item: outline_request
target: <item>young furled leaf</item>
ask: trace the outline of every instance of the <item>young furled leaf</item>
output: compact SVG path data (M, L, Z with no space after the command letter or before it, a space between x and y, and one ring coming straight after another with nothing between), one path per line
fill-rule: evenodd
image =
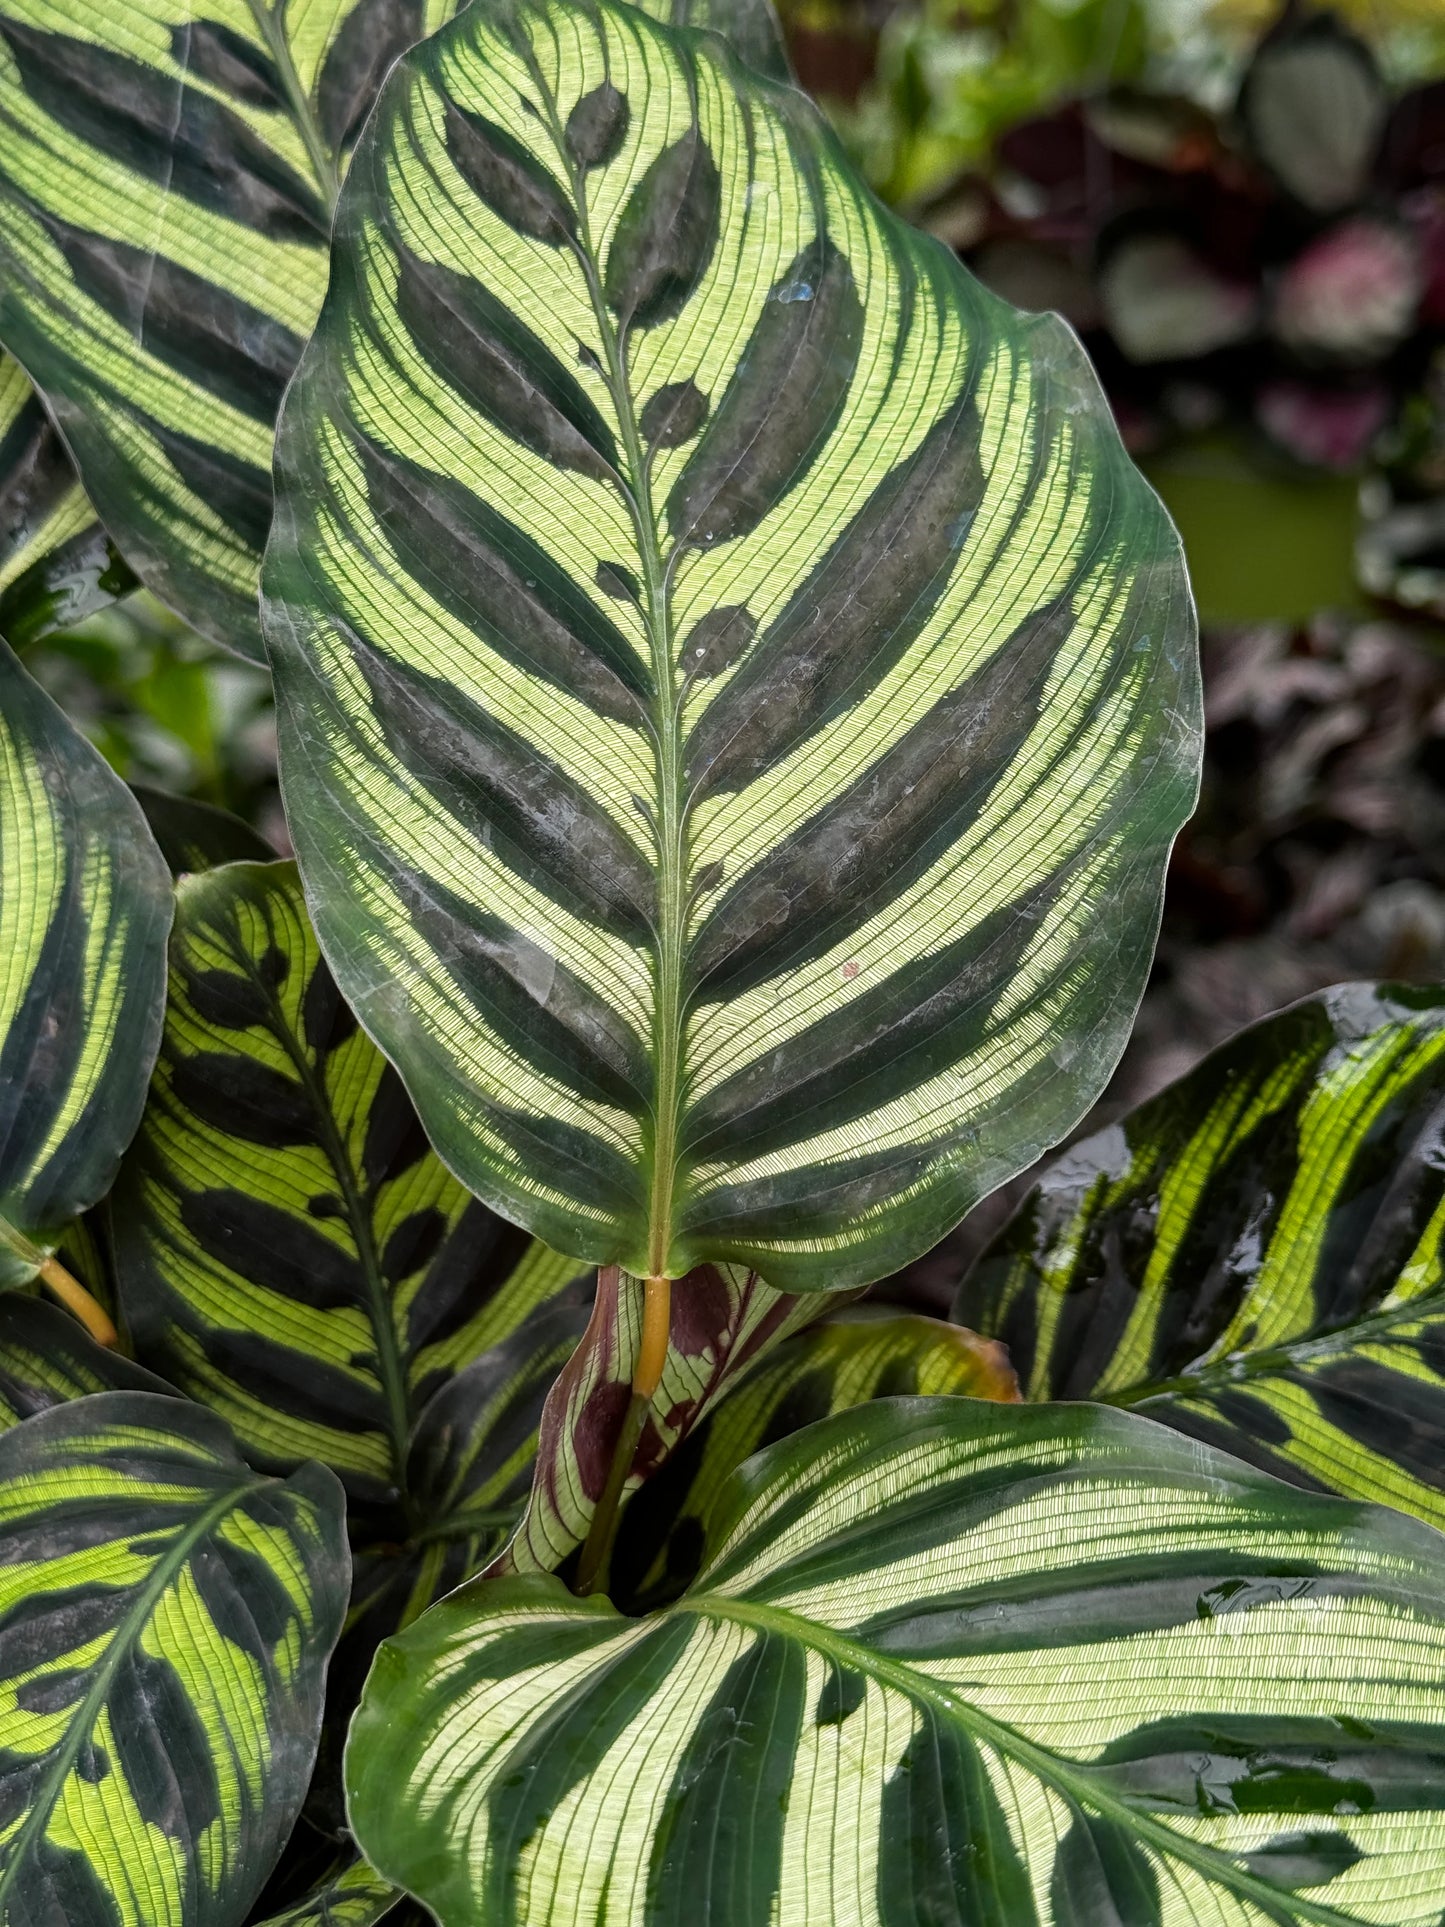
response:
M1196 790L1198 699L1192 612L1174 531L1124 454L1080 347L1056 319L1016 315L871 199L805 99L743 70L717 38L673 33L612 1L500 0L470 9L399 64L359 145L342 197L330 295L285 407L262 609L278 683L282 782L313 909L344 992L404 1075L434 1143L471 1188L554 1244L643 1277L679 1278L706 1261L753 1267L783 1292L858 1286L914 1254L1069 1126L1102 1084L1126 1036L1154 939L1164 856Z
M1445 992L1354 983L1325 991L1245 1031L1131 1116L1073 1147L1033 1189L961 1286L955 1314L1006 1343L1028 1398L1105 1399L1130 1406L1306 1487L1391 1503L1445 1527L1445 1260Z
M644 1340L644 1308L614 1267L600 1271L587 1332L551 1388L542 1417L535 1475L527 1508L506 1548L489 1570L496 1574L554 1571L586 1537L612 1480L621 1481L607 1509L654 1474L746 1372L774 1346L821 1314L826 1304L817 1294L790 1296L773 1290L754 1273L734 1266L704 1266L683 1279L669 1323L666 1355L654 1394L645 1405L630 1394Z
M623 1512L611 1563L608 1596L632 1612L672 1601L696 1576L702 1558L707 1517L732 1474L755 1452L826 1417L878 1398L914 1395L975 1397L1000 1402L1018 1402L1018 1383L1003 1345L932 1318L866 1306L830 1315L826 1322L789 1338L698 1425Z
M233 864L180 879L165 1032L144 1122L112 1202L121 1303L140 1355L184 1391L223 1414L254 1462L283 1469L316 1457L340 1474L354 1507L386 1512L407 1504L407 1467L419 1415L437 1389L564 1292L580 1271L469 1197L431 1151L398 1079L342 1000L316 945L293 863Z
M11 357L0 352L0 635L17 648L94 611L134 587L134 577L120 560L90 506L65 449L23 370Z
M220 1420L176 1398L118 1390L48 1409L0 1437L0 1676L5 1706L3 1829L0 1833L0 1923L13 1927L54 1920L70 1927L229 1927L243 1919L287 1836L306 1788L320 1725L326 1660L342 1624L348 1576L341 1491L332 1474L312 1464L282 1483L245 1466Z
M382 1649L347 1749L350 1816L366 1858L455 1927L812 1927L830 1921L1018 1927L1204 1922L1435 1927L1445 1875L1445 1539L1397 1513L1303 1493L1135 1416L1098 1407L997 1406L968 1398L882 1399L811 1427L748 1461L711 1513L705 1570L676 1604L639 1621L541 1576L469 1584Z
M5 0L0 7L0 105L6 132L0 159L0 336L39 386L71 447L90 498L140 577L202 633L245 655L259 655L255 616L257 570L271 515L271 445L278 402L321 305L336 184L378 87L395 57L450 16L456 0L336 0L321 9L283 0L152 0L152 4L87 7L82 18L66 0ZM768 0L651 0L658 12L738 29L752 57L782 59Z
M106 1192L139 1119L162 1021L166 935L171 917L171 880L138 806L118 779L0 641L0 1286L27 1282L43 1270L67 1226Z

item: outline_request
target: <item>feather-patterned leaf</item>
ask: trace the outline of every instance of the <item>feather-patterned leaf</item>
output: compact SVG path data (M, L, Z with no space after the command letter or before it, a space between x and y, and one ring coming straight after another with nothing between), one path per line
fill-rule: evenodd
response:
M271 445L277 405L321 304L336 183L377 89L394 57L449 16L456 0L333 0L321 7L279 0L137 0L76 10L69 0L6 0L0 11L0 336L39 386L70 445L91 500L139 576L201 632L245 655L257 655L256 576L271 514ZM755 57L782 58L767 0L694 0L682 13L737 28ZM668 18L682 0L650 0Z
M695 1579L702 1559L707 1518L732 1474L754 1453L822 1419L878 1398L905 1396L968 1396L1002 1402L1018 1402L1019 1386L1004 1347L958 1326L927 1317L866 1306L829 1315L827 1321L790 1337L696 1427L623 1511L610 1568L609 1596L630 1612L669 1602Z
M643 1301L638 1283L607 1267L601 1271L585 1335L550 1390L542 1417L535 1475L528 1505L512 1539L490 1570L497 1574L555 1571L585 1538L607 1485L632 1402L631 1389L642 1343ZM816 1294L790 1296L773 1290L754 1273L735 1266L702 1266L686 1276L676 1290L661 1376L631 1453L621 1491L624 1496L652 1477L746 1372L790 1334L819 1317L829 1303Z
M48 1408L91 1394L113 1390L136 1390L176 1396L173 1387L114 1348L96 1344L74 1318L55 1307L16 1292L0 1292L0 1431L4 1431Z
M0 635L17 648L92 612L132 589L135 581L98 522L59 437L23 370L11 357L0 352Z
M755 1267L780 1291L849 1288L914 1254L1073 1122L1116 1060L1154 940L1164 854L1194 795L1198 742L1193 620L1175 534L1123 452L1080 347L1056 319L1019 317L871 199L806 100L744 71L716 38L671 33L624 6L502 0L468 10L398 65L344 187L329 301L285 407L262 612L278 681L283 785L314 912L344 992L405 1076L434 1143L472 1188L552 1243L641 1276L681 1277L704 1261Z
M69 1224L106 1192L141 1114L163 1014L166 933L171 919L171 879L136 803L105 763L0 641L0 1285L33 1279Z
M340 1486L325 1469L310 1465L283 1483L246 1467L219 1420L175 1398L118 1390L55 1407L0 1436L0 1923L13 1927L60 1921L71 1927L225 1927L242 1920L282 1846L304 1794L319 1731L326 1660L342 1623L348 1575Z
M316 1457L341 1475L354 1505L388 1508L404 1501L416 1422L434 1392L571 1286L580 1270L472 1200L431 1151L398 1079L344 1004L316 945L293 863L233 864L180 879L164 1036L143 1124L111 1205L121 1303L140 1355L181 1389L223 1415L254 1462L282 1469Z
M1129 1413L930 1398L877 1401L809 1428L748 1461L711 1515L708 1563L694 1586L667 1610L637 1621L546 1576L473 1582L382 1649L348 1747L350 1814L366 1857L451 1927L810 1927L842 1920L877 1927L1190 1927L1435 1926L1445 1879L1445 1539L1395 1512L1302 1493Z
M1354 983L1325 991L1241 1033L1176 1084L1109 1129L1074 1146L1029 1194L961 1287L956 1315L1006 1341L1028 1398L1098 1398L1130 1405L1297 1483L1399 1506L1445 1528L1445 992Z

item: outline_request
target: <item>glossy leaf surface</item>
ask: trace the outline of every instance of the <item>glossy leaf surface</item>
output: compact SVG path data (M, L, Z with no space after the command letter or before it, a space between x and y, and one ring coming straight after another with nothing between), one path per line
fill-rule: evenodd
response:
M1445 993L1359 984L1332 988L1240 1034L1182 1080L1111 1128L1078 1144L1043 1177L961 1287L957 1315L1006 1342L1028 1398L1103 1398L1130 1405L1297 1483L1397 1505L1443 1527L1445 1515Z
M730 1478L751 1454L823 1419L878 1398L918 1395L975 1397L1000 1402L1018 1402L1018 1383L1003 1347L952 1324L909 1313L893 1313L866 1307L831 1315L826 1322L789 1337L699 1424L624 1511L612 1560L609 1595L632 1610L670 1601L695 1578L703 1555L707 1517Z
M1301 1493L1128 1413L929 1399L880 1401L812 1427L749 1461L713 1512L706 1569L677 1604L642 1621L568 1594L553 1577L480 1582L454 1595L381 1652L347 1751L351 1820L373 1865L411 1886L447 1927L766 1927L850 1920L896 1927L969 1921L970 1926L1280 1927L1286 1922L1434 1927L1445 1868L1444 1540L1401 1514Z
M342 1624L348 1575L340 1487L326 1470L311 1465L284 1482L258 1475L242 1462L221 1422L173 1397L110 1391L44 1412L0 1437L0 1698L3 1702L5 1812L0 1836L0 1920L10 1927L60 1920L69 1926L226 1927L243 1919L285 1840L305 1790L319 1731L326 1659Z
M161 1024L166 934L171 916L171 880L137 805L119 780L0 641L0 1285L28 1280L70 1222L105 1193L140 1117Z
M96 1344L73 1317L53 1305L16 1292L0 1293L0 1430L6 1430L50 1407L95 1393L116 1390L144 1391L175 1396L173 1387L115 1349Z
M389 1506L403 1495L414 1429L426 1401L452 1377L565 1290L580 1271L469 1197L431 1151L398 1079L342 1001L316 945L293 863L232 864L179 881L165 1032L146 1115L111 1208L122 1305L142 1356L182 1390L223 1414L255 1462L283 1468L317 1457L341 1475L354 1505Z
M144 0L75 9L64 0L7 0L0 12L0 335L42 389L75 454L87 491L130 563L195 628L245 655L257 655L256 577L271 515L271 446L278 401L321 306L336 182L379 85L396 56L451 15L454 0L335 0L321 7L285 0ZM684 13L736 28L755 58L782 58L768 0L699 0Z
M600 1272L587 1331L548 1395L540 1430L535 1477L525 1515L493 1571L517 1573L554 1571L585 1537L605 1487L622 1430L642 1341L643 1284L610 1268ZM673 1293L667 1357L622 1491L632 1492L657 1472L736 1382L776 1344L820 1315L826 1305L818 1295L792 1296L775 1291L755 1274L740 1267L705 1265L680 1280Z
M68 455L25 373L11 357L0 352L0 635L17 647L93 612L134 586L134 577L121 561L93 512Z
M332 292L285 409L262 609L280 693L282 782L313 907L345 992L405 1075L434 1143L470 1186L556 1245L644 1277L732 1261L790 1292L860 1285L925 1247L972 1202L1064 1132L1101 1084L1122 1045L1154 938L1163 856L1193 796L1198 748L1193 623L1176 537L1123 452L1080 347L1055 319L1018 316L871 199L806 100L740 69L717 40L672 34L623 7L504 0L468 11L400 64L360 144L342 198Z

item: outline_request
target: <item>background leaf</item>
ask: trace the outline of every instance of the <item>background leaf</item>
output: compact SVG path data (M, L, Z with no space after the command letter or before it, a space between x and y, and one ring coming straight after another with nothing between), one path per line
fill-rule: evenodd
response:
M71 1316L56 1307L16 1292L0 1292L0 1430L6 1430L46 1409L91 1394L114 1390L134 1390L176 1396L173 1387L112 1347L98 1345Z
M7 0L0 12L0 106L7 132L0 167L6 209L0 223L0 336L42 390L73 451L90 498L141 579L206 636L259 660L255 581L271 515L271 442L278 403L322 302L336 181L390 62L450 15L455 0L345 0L317 9L275 0L219 0L200 12L184 0L91 9L82 28L64 0ZM657 12L737 29L752 55L787 69L768 0L651 0Z
M4 1707L5 1828L0 1837L0 1921L14 1927L53 1918L74 1927L114 1927L114 1922L219 1927L242 1920L284 1842L304 1793L319 1730L325 1662L342 1624L348 1571L340 1489L331 1474L313 1464L283 1483L250 1471L219 1420L170 1396L111 1391L46 1411L0 1437L0 1701Z
M181 1389L223 1414L256 1462L283 1469L315 1456L340 1474L354 1504L381 1509L402 1502L415 1422L428 1399L458 1371L571 1285L581 1268L542 1247L468 1196L431 1151L399 1081L343 1002L316 945L293 863L232 864L180 880L165 1031L145 1118L111 1207L122 1307L141 1355Z
M1445 1263L1445 992L1358 983L1332 988L1246 1030L1129 1117L1073 1147L1037 1184L961 1286L956 1315L1006 1342L1027 1398L1102 1398L1129 1405L1296 1483L1396 1505L1445 1526Z
M707 1568L676 1606L639 1622L544 1577L479 1582L454 1595L382 1650L348 1748L349 1810L367 1858L417 1893L446 1927L605 1918L621 1927L874 1920L887 1927L960 1920L996 1927L1199 1919L1434 1927L1445 1866L1440 1655L1445 1645L1445 1541L1402 1515L1301 1493L1137 1417L1096 1407L1003 1407L965 1399L881 1400L814 1426L749 1461L712 1514Z
M682 1276L703 1260L754 1266L780 1291L846 1289L912 1256L1070 1124L1108 1075L1132 1018L1156 927L1163 856L1194 794L1198 744L1193 622L1175 536L1124 454L1078 345L1055 320L1019 317L870 199L802 96L752 79L714 39L673 36L630 10L509 1L468 11L401 63L359 147L342 198L332 294L286 404L262 610L279 686L282 776L314 910L344 991L405 1077L434 1144L474 1190L558 1246L635 1273Z
M912 1395L976 1397L1001 1402L1018 1402L1018 1384L1004 1347L960 1327L927 1317L866 1306L829 1315L827 1321L789 1337L701 1421L622 1512L607 1593L623 1610L634 1612L669 1603L695 1579L702 1561L707 1517L733 1473L754 1453L818 1421L874 1399Z
M136 585L98 522L61 441L23 370L11 357L0 352L0 635L17 647L86 616Z
M377 1927L384 1920L388 1927L424 1927L426 1916L391 1885L381 1880L361 1861L355 1860L301 1901L257 1922L257 1927Z
M165 860L175 874L206 869L235 861L272 861L276 853L250 825L231 812L192 797L180 796L138 782L130 786Z
M160 1028L164 990L164 948L171 915L171 880L135 802L102 760L0 641L0 1285L29 1280L70 1221L105 1193L139 1119Z

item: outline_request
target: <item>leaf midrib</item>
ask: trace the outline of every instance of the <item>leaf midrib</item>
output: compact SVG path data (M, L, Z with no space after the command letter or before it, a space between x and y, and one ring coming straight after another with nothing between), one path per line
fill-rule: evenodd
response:
M579 223L579 239L571 248L581 268L608 365L608 384L623 440L629 474L618 482L633 523L647 598L647 629L652 652L653 698L650 717L657 771L658 813L652 824L657 850L656 976L653 1015L654 1072L652 1170L647 1231L648 1275L667 1276L672 1239L673 1199L683 1082L682 1046L683 968L690 860L686 802L682 773L681 700L675 673L668 568L661 559L658 522L652 502L650 461L644 450L627 370L626 339L613 325L599 279L600 258L592 237L584 167L570 159L552 90L528 40L525 55L546 109L546 122L561 164L570 180Z
M192 1550L226 1514L276 1481L252 1475L248 1482L234 1486L204 1510L157 1561L140 1588L135 1601L114 1632L107 1653L94 1669L95 1675L58 1750L40 1779L40 1791L13 1841L0 1872L0 1903L4 1903L37 1835L43 1835L85 1739L92 1732L122 1657L137 1641L171 1583L189 1559Z
M1080 1805L1107 1816L1161 1852L1189 1863L1201 1874L1278 1914L1282 1907L1293 1910L1292 1917L1313 1927L1363 1927L1360 1917L1290 1894L1236 1867L1220 1850L1193 1840L1092 1782L1086 1768L1067 1762L1007 1724L981 1711L940 1683L869 1650L852 1639L786 1609L700 1593L676 1602L659 1618L678 1613L731 1621L756 1631L774 1634L812 1648L838 1665L863 1674L964 1728L972 1739L980 1739Z
M271 1012L270 1028L290 1060L317 1115L323 1141L321 1147L333 1169L356 1249L366 1293L363 1305L376 1344L377 1372L387 1410L387 1436L395 1483L409 1518L411 1501L406 1475L413 1421L411 1394L397 1339L392 1296L382 1275L368 1200L363 1196L339 1131L327 1088L300 1044L275 989L255 967L254 957L242 945L231 952L265 999ZM326 967L318 952L314 968Z
M1131 1410L1145 1400L1162 1397L1185 1397L1241 1385L1281 1372L1297 1364L1344 1353L1381 1336L1388 1336L1396 1326L1436 1314L1445 1314L1445 1303L1438 1288L1366 1317L1255 1352L1230 1353L1174 1376L1111 1393L1092 1393L1087 1395L1109 1405Z

